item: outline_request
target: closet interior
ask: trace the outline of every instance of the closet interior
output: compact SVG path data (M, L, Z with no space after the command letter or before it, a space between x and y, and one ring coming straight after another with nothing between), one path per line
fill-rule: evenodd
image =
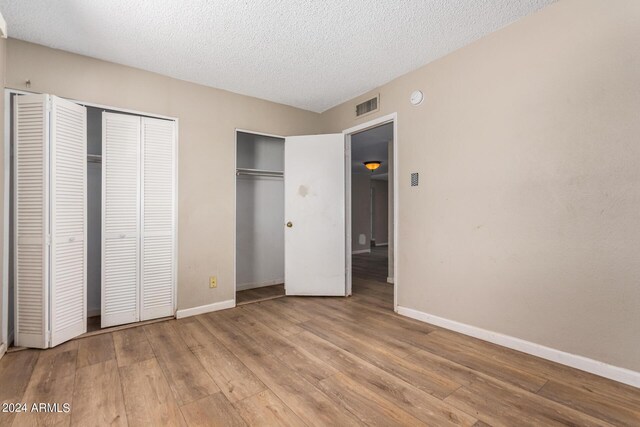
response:
M12 93L10 100L10 137L11 171L10 175L9 334L16 346L44 348L51 347L81 334L112 326L175 315L176 300L176 130L175 121L83 105L51 95L19 95Z
M284 296L284 226L284 138L237 131L236 136L236 304L240 305Z
M102 211L102 109L87 106L87 332L91 332L101 328L101 235Z

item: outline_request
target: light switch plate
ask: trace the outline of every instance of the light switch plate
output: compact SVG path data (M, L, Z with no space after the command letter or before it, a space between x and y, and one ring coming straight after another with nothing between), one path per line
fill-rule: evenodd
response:
M211 288L217 288L217 277L215 276L211 276L209 281L210 287Z

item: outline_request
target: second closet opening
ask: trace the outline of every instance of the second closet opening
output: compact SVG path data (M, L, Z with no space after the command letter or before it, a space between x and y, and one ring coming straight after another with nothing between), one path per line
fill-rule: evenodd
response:
M236 131L236 305L281 297L285 295L284 266L284 138L241 131Z

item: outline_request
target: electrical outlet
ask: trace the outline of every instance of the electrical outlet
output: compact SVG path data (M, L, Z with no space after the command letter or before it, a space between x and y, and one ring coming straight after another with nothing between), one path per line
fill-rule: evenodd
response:
M215 276L211 276L209 282L210 288L217 288L217 277Z

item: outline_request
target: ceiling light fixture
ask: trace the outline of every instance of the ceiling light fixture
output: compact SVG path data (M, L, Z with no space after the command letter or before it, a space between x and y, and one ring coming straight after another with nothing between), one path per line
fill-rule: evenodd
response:
M381 163L381 161L366 161L368 162L364 162L365 167L371 171L372 172L380 167Z

